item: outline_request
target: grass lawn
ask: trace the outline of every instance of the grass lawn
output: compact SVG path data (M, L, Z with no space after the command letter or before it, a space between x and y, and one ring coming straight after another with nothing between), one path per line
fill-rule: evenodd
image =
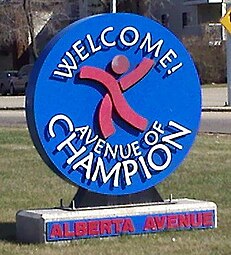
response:
M199 135L191 152L180 168L165 181L156 187L162 196L166 199L171 192L176 199L185 197L213 201L218 205L218 228L213 230L204 230L169 232L140 236L123 236L119 238L83 240L61 245L36 245L20 244L16 242L15 231L15 215L18 210L22 209L50 207L59 205L59 199L63 198L67 205L77 189L59 178L43 163L33 146L26 129L22 128L0 128L0 241L0 255L25 255L34 254L48 255L55 254L75 255L114 254L129 255L158 254L179 255L192 254L231 255L231 197L230 193L231 185L231 136L225 135ZM171 241L174 236L175 242Z

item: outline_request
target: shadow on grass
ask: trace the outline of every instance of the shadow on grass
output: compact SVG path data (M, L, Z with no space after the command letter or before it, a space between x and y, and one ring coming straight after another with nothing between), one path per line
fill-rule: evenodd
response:
M14 222L0 222L0 241L16 242L16 223Z

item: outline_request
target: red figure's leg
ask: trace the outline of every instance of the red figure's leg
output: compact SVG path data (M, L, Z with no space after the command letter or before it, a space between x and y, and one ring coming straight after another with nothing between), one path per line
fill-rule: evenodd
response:
M144 58L140 64L132 71L128 74L122 78L121 78L119 82L122 90L124 91L135 84L145 76L150 70L154 64L154 62L152 59Z
M105 139L114 134L115 133L115 129L112 122L112 103L109 94L106 94L101 103L99 110L99 123L102 134Z
M119 86L118 83L113 76L101 69L93 67L87 66L81 68L80 73L80 78L94 80L99 82L107 89L110 96L113 104L119 116L128 123L134 127L142 131L146 129L148 123L146 119L139 115L130 107L125 99L122 94Z

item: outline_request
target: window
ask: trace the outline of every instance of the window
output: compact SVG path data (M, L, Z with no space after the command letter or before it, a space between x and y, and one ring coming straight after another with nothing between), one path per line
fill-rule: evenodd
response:
M182 24L183 28L186 26L188 26L188 13L187 12L183 12L182 15Z
M169 27L169 15L168 14L164 14L162 15L161 16L161 21L162 25L166 26L164 27Z

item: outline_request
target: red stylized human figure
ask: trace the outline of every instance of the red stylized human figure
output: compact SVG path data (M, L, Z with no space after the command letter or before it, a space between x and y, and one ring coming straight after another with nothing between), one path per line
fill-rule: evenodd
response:
M107 89L107 93L104 97L101 103L99 110L99 124L103 137L107 138L115 133L115 130L112 119L112 114L113 108L121 118L133 127L141 131L145 130L148 124L148 121L137 113L131 108L123 95L124 90L125 91L147 75L147 74L151 69L154 64L153 60L147 58L143 58L141 62L135 69L118 80L109 73L102 69L95 67L89 66L85 66L80 69L80 78L93 80L98 82ZM112 70L117 74L123 74L128 71L130 64L128 59L123 55L119 55L113 58L111 65Z

